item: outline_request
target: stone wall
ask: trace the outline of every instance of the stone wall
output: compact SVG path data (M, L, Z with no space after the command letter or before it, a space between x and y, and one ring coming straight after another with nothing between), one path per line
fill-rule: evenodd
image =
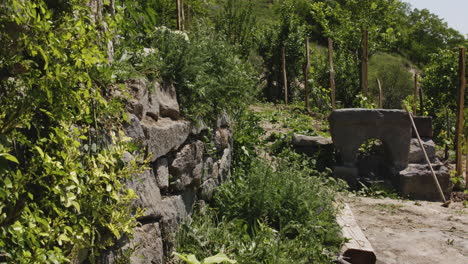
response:
M181 117L175 89L172 85L149 82L143 79L138 79L127 82L126 87L132 98L129 102L127 107L130 117L129 124L125 125L126 134L141 144L140 152L148 155L151 162L149 169L128 182L128 186L136 191L140 198L134 202L135 208L140 207L145 209L144 215L138 219L139 224L135 231L134 239L122 238L117 247L103 254L101 263L115 263L120 254L126 251L132 253L130 257L130 263L134 264L145 263L165 263L165 259L173 252L173 239L179 224L191 214L195 202L202 199L207 200L211 198L215 188L230 175L230 170L232 150L232 133L229 118L225 116L221 116L216 123L210 126L202 124L197 126ZM133 159L132 154L128 153L124 159Z

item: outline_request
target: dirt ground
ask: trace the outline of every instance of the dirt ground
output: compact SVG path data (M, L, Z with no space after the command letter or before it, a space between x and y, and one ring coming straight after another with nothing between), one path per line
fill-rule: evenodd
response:
M352 197L347 200L358 224L372 245L377 256L377 264L468 264L468 209L460 202L450 204L449 208L442 207L440 203L436 202L397 200L387 198L383 199L378 199L362 197Z

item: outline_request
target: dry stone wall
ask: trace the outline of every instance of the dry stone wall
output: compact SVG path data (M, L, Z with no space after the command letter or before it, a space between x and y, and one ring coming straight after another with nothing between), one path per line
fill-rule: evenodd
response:
M216 187L228 178L230 174L232 147L232 132L229 118L225 115L221 116L216 123L211 126L203 125L196 125L182 118L174 86L169 84L162 85L157 82L149 82L144 79L136 79L127 82L126 87L132 98L128 103L129 123L125 125L126 134L136 140L141 146L140 152L146 154L151 162L149 169L128 182L128 186L136 191L139 197L132 205L136 208L144 208L144 215L138 219L139 224L135 231L133 239L123 238L116 247L102 255L101 263L113 263L126 252L130 255L130 263L134 264L153 263L166 263L165 259L172 253L175 233L180 223L191 214L194 204L198 200L207 200L211 198ZM134 158L132 154L127 153L125 159L129 160Z

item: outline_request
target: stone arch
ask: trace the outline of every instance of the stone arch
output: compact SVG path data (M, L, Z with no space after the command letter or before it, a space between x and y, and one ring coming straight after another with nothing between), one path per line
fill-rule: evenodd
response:
M390 163L398 170L404 170L408 165L408 156L411 138L411 122L406 112L402 110L372 109L341 109L333 111L329 117L330 127L332 139L341 156L344 165L348 167L355 167L357 151L363 142L369 139L374 138L381 140L385 146L388 152Z

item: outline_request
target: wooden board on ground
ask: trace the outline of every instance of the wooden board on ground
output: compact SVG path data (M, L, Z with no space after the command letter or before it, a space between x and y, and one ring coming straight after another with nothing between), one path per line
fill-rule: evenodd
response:
M372 247L372 246L358 225L350 208L348 204L345 204L343 208L337 217L337 223L341 226L342 230L343 236L349 240L348 242L343 245L342 251L343 259L348 262L354 264L372 264L376 263L376 256Z

